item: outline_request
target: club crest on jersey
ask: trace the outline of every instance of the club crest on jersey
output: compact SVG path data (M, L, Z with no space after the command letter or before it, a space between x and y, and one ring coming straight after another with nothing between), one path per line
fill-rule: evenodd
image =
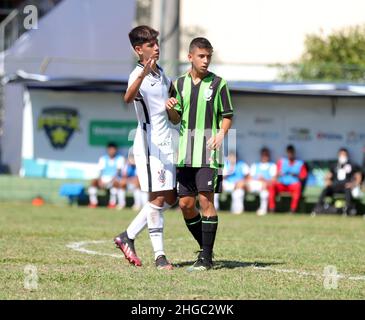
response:
M39 115L38 120L37 126L39 130L44 130L52 146L57 149L63 149L67 144L74 132L80 130L79 115L77 110L69 108L59 107L50 107L42 110L41 114Z
M207 87L204 91L204 98L206 101L210 101L212 97L213 91L213 90L210 86L208 89Z
M165 184L166 180L166 170L164 169L160 169L162 170L158 171L159 176L158 179L161 184Z

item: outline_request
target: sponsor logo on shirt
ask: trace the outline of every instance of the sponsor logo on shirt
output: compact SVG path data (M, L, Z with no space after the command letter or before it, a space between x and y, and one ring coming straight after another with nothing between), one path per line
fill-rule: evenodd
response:
M204 92L204 98L206 101L210 101L212 97L213 91L214 90L210 87L208 88L206 88Z

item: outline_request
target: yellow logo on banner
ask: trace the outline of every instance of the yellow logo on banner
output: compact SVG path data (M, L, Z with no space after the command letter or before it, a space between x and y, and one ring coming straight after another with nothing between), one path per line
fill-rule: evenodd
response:
M54 148L62 149L66 146L69 140L73 134L75 130L78 131L80 130L79 116L78 111L74 109L58 107L50 108L43 109L38 119L38 124L37 126L39 130L44 129L46 134Z

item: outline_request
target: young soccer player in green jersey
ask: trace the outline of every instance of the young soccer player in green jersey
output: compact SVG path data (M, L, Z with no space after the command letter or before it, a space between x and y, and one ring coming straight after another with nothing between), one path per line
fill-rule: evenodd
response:
M208 70L212 58L213 48L207 39L199 37L192 40L190 44L188 57L192 68L185 74L177 79L174 85L175 89L175 95L166 102L166 106L173 118L181 118L177 170L178 193L180 198L179 204L184 216L185 221L188 228L200 246L201 250L196 261L188 270L193 271L208 270L213 266L212 257L218 222L218 217L214 205L214 193L221 193L222 185L223 153L221 146L225 136L230 128L232 123L233 109L229 92L226 81ZM198 197L202 216L196 207L196 197Z

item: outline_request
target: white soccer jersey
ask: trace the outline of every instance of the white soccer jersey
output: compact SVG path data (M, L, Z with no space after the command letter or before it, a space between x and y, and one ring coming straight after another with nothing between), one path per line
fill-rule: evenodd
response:
M100 172L101 179L104 184L109 184L117 174L118 170L122 170L125 164L125 159L121 155L117 155L113 158L111 158L107 155L103 155L99 160L98 164L98 168Z
M169 91L171 86L171 82L167 77L159 66L159 75L152 72L144 78L136 98L134 102L138 123L133 149L137 169L137 173L140 183L142 191L151 192L167 190L172 190L175 186L176 176L174 162L174 147L173 140L172 125L168 118L165 104L169 96ZM132 72L129 78L128 87L136 80L143 70L143 65L138 63L136 67Z
M271 180L277 173L277 167L275 163L271 162L258 162L260 163L255 163L251 165L250 172L250 176L255 179L263 178L263 179L267 180Z

